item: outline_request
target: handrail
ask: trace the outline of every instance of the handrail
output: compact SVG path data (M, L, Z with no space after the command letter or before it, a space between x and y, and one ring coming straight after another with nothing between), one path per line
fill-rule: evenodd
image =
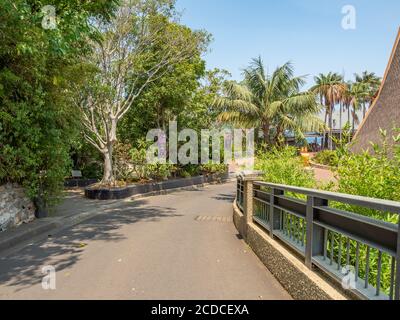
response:
M275 184L258 181L254 183L256 185L275 188L276 189L280 189L291 192L298 193L309 196L313 196L322 197L328 200L336 201L340 202L344 202L348 204L362 206L370 208L375 210L382 211L386 211L394 213L400 214L400 202L366 197L326 191L320 190L289 186L279 184Z

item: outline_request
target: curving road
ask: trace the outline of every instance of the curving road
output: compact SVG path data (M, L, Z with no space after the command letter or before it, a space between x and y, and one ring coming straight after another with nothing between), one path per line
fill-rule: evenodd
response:
M127 201L108 209L104 209L97 217L73 227L52 235L46 241L42 240L4 257L0 257L0 299L196 299L200 300L207 299L251 300L256 299L290 299L290 297L239 237L231 221L234 192L234 184L227 184L207 187L196 191L186 191L134 201ZM42 289L42 266L53 265L56 270L56 290L46 290Z

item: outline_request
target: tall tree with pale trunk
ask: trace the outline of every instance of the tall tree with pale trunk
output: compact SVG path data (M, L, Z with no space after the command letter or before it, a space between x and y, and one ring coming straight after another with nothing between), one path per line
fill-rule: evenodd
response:
M132 0L123 2L122 6L116 11L114 17L110 22L94 21L102 36L100 41L93 43L93 55L87 63L94 64L96 70L91 82L84 85L78 98L77 103L81 111L85 139L103 155L104 163L104 172L102 184L112 185L115 181L113 170L113 148L117 140L117 127L119 122L135 103L145 88L167 73L172 71L175 65L197 54L207 42L209 36L203 32L194 32L188 28L181 25L175 20L174 1L166 0Z

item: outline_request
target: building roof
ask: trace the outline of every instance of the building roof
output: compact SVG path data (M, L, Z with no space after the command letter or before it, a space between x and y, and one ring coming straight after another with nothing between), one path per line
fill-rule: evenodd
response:
M399 30L383 80L377 96L353 139L353 143L351 150L356 153L368 150L371 150L371 143L381 144L382 140L380 129L388 131L388 137L392 137L394 128L400 128L400 44L400 30Z

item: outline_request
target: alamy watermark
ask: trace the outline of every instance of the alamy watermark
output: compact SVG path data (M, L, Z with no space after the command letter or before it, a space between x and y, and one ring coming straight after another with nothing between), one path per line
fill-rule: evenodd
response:
M51 5L45 5L41 10L41 11L43 14L42 22L41 24L44 29L49 30L53 30L57 28L56 8L55 6Z
M205 165L211 162L230 164L234 162L240 162L247 159L247 168L251 170L254 166L255 144L255 129L232 129L210 130L206 129L202 130L200 136L195 130L189 129L184 129L178 132L177 122L170 122L168 134L160 129L154 129L149 131L146 138L148 142L153 143L147 151L147 163L152 164L156 163L163 164L176 164L187 165L191 164L196 165L200 163Z
M42 279L42 289L45 290L56 290L56 270L54 266L48 265L50 266L44 266L42 269L42 274L46 274L45 275Z
M349 265L342 268L341 272L343 276L342 281L342 285L343 289L348 290L355 290L356 288L356 272L354 267L350 265Z
M344 30L355 30L357 27L357 15L356 8L352 5L346 5L342 7L342 14L344 15L341 22L341 25Z

